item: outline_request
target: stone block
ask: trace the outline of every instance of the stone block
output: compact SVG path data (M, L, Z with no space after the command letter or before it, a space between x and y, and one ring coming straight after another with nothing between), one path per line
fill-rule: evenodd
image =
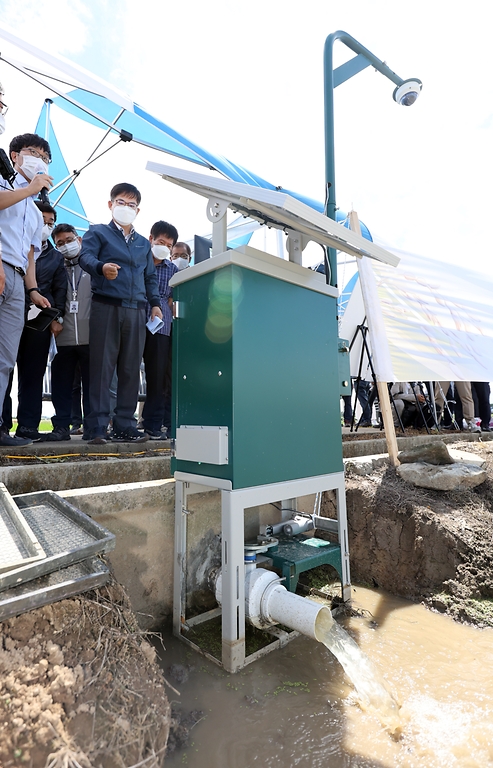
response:
M433 490L450 491L460 488L469 488L474 487L484 482L487 476L486 472L478 467L461 463L442 466L437 466L421 462L409 464L402 464L397 468L397 472L401 478L407 482L416 486Z
M440 440L434 440L402 451L398 454L398 458L401 464L423 462L434 465L450 465L454 463L454 459L450 454L446 444Z

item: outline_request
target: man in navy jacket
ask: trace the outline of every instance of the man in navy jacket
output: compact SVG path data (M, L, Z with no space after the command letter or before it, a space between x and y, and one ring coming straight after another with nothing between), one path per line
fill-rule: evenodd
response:
M136 429L135 412L138 398L140 367L145 341L146 319L146 298L151 306L151 320L162 317L158 284L149 240L135 232L133 222L138 213L141 196L137 188L127 183L121 183L112 188L108 205L112 213L112 221L106 225L93 225L83 237L80 261L82 268L90 274L93 294L90 322L90 401L91 411L87 420L91 444L104 444L108 438L107 431L110 415L110 386L115 368L118 376L117 401L113 422L113 440L121 442L143 442L149 437ZM76 301L70 311L77 311Z

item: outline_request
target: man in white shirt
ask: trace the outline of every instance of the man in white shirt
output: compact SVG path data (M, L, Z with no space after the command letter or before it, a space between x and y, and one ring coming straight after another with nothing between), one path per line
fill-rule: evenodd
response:
M49 188L52 184L52 177L48 175L48 165L51 161L51 152L47 142L35 134L25 134L16 137L10 142L9 155L17 174L12 185L0 177L0 232L1 238L0 285L0 413L8 383L10 374L15 364L21 334L24 326L25 298L26 291L34 304L41 308L50 306L50 302L38 292L36 283L35 260L41 251L41 234L43 226L43 217L33 201L43 188ZM33 441L25 438L11 437L7 430L3 428L0 415L0 446L15 447L28 444Z

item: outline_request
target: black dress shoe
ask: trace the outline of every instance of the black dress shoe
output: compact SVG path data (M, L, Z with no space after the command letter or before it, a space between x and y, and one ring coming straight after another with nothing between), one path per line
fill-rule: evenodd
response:
M82 436L85 441L86 439L89 444L98 445L102 445L107 443L111 439L106 429L101 427L97 427Z
M130 427L121 431L114 431L112 438L114 442L125 442L140 443L145 442L149 440L149 434L141 432L134 427Z
M15 436L11 436L7 431L2 431L0 434L0 446L7 447L16 448L26 446L32 444L33 441L27 438L23 438Z
M26 427L27 426L18 425L16 431L16 437L30 440L31 442L38 441L42 441L44 438L43 434L38 431L38 429Z
M46 434L45 441L50 442L55 442L66 441L71 439L70 431L68 427L64 428L62 427L58 427L51 432Z

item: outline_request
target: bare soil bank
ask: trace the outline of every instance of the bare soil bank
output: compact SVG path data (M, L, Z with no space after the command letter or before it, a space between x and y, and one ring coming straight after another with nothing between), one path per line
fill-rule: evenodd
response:
M170 710L165 691L163 674L155 662L156 652L139 629L125 593L115 581L108 586L30 612L0 623L0 767L25 766L32 768L120 768L137 764L155 768L163 764L170 723Z
M485 458L488 477L485 483L473 489L453 492L439 492L416 488L404 482L390 466L363 477L348 473L346 485L351 573L353 583L380 587L392 594L412 599L424 600L430 607L448 613L458 619L484 626L493 626L493 444L477 442L473 446L469 443L455 443L454 447L473 452ZM324 503L324 513L332 517L333 503L328 493Z

